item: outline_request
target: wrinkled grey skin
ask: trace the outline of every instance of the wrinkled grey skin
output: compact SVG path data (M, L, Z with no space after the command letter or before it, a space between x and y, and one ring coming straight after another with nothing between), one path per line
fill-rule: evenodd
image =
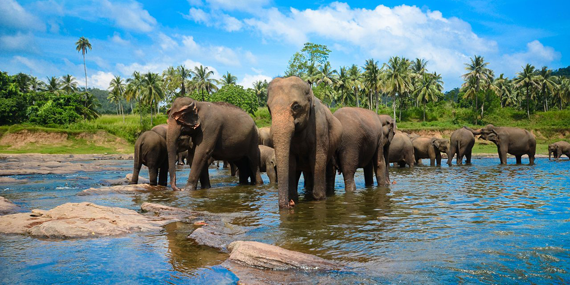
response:
M140 135L135 144L134 165L132 179L129 183L132 184L137 184L141 166L146 165L149 170L149 175L150 185L157 185L157 176L159 185L166 186L168 174L168 165L166 141L158 133L151 131L146 131Z
M414 148L412 143L409 137L404 132L396 131L393 139L390 145L388 159L390 163L397 163L401 167L405 167L406 163L409 167L413 167L415 163Z
M273 141L271 135L271 128L269 127L263 127L258 129L259 137L259 145L264 145L273 148Z
M389 163L388 159L390 145L392 141L395 134L396 129L396 123L390 115L379 115L380 120L382 124L383 136L384 136L383 145L383 155L386 165L386 178L389 183L389 174L388 169Z
M168 159L170 171L171 187L175 190L180 190L176 185L176 172L174 167L176 162L176 143L180 136L189 135L194 145L194 155L188 181L184 190L196 190L199 178L202 188L211 188L208 169L210 159L225 160L236 165L240 171L239 184L261 184L262 182L259 170L258 132L253 119L243 110L233 105L226 103L199 102L187 97L176 98L168 112L168 126L167 135Z
M355 191L356 187L354 177L357 168L364 168L365 185L369 186L373 185L373 173L375 173L378 185L385 185L389 184L389 180L386 162L384 156L384 137L382 123L379 116L373 111L361 108L351 107L345 107L337 110L333 115L341 122L343 131L341 142L337 151L336 161L344 179L346 191Z
M277 166L275 152L273 148L263 145L259 145L260 153L260 172L266 172L268 176L271 184L277 183Z
M310 84L297 77L290 77L286 78L274 78L268 86L268 99L267 103L272 119L271 132L277 159L279 198L279 208L288 208L292 206L291 200L297 203L298 199L297 187L300 175L304 175L307 195L317 200L326 199L326 194L334 194L334 156L342 135L342 126L325 105L320 102L313 94Z
M437 161L437 166L441 166L441 153L445 153L447 154L449 146L449 141L445 139L419 137L412 140L412 143L414 147L414 153L416 165L420 159L430 159L430 166L435 166Z
M559 161L561 156L565 155L570 158L570 143L569 143L565 141L560 141L549 145L548 148L549 156L549 160L551 160L551 155L554 154L555 161Z
M507 163L507 153L516 156L516 164L521 164L521 159L522 155L529 155L529 165L534 165L534 161L536 149L536 141L535 136L528 131L523 129L511 127L496 127L490 124L485 127L477 131L471 130L474 135L480 135L480 138L491 141L496 144L501 164L506 165Z
M473 134L470 130L465 127L462 128L457 130L452 133L450 138L450 142L448 154L448 159L447 164L451 166L452 162L454 156L457 155L456 162L457 165L462 165L464 155L466 159L466 164L471 164L472 149L475 143L475 138Z

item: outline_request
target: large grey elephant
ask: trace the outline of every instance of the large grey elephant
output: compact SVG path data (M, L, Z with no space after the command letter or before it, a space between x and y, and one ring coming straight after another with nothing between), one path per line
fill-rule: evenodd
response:
M260 172L266 172L271 184L272 183L277 183L277 166L275 152L273 148L263 145L259 145L260 155Z
M273 148L273 142L271 136L271 128L269 127L263 127L258 129L259 137L259 145L264 145Z
M412 142L408 136L404 133L400 131L396 131L393 139L390 145L388 159L389 163L397 163L401 167L405 167L406 163L409 167L413 167L415 163L414 148Z
M496 127L490 124L479 130L471 130L474 135L480 135L480 138L491 141L496 144L501 164L507 164L507 153L516 156L516 164L521 164L521 159L522 155L529 155L529 165L534 165L534 161L536 149L536 140L534 135L528 131L523 129L512 127Z
M187 164L191 165L192 160L194 152L193 148L193 144L190 136L184 135L186 136L180 136L177 141L177 160L176 164L181 165ZM157 133L166 140L168 124L161 124L152 128L151 130Z
M565 155L570 158L570 143L569 143L565 141L560 141L549 145L548 148L549 156L549 160L551 159L551 155L554 154L554 157L556 161L560 161L559 160L562 155Z
M207 102L199 102L187 97L176 98L168 112L168 129L167 134L168 160L170 172L171 186L174 190L180 190L176 185L176 173L175 169L176 155L176 143L181 135L190 135L194 146L194 155L188 181L185 187L186 190L192 190L197 188L198 178L202 188L210 188L210 184L208 172L208 163L211 158L228 161L235 164L239 170L239 184L247 184L249 178L251 184L257 184L262 182L259 170L259 154L257 129L253 120L245 111L231 104L219 102L215 103Z
M433 138L419 137L412 140L412 144L414 148L415 163L418 164L419 160L425 158L430 160L430 166L435 166L437 161L437 166L441 166L441 153L445 153L447 154L449 146L449 142L447 139Z
M459 165L463 164L462 163L464 155L466 159L466 164L471 164L472 149L475 143L475 138L471 130L464 127L463 128L456 130L451 134L448 155L448 159L447 164L452 166L452 160L455 155L457 155L456 162Z
M395 134L396 128L396 122L390 117L392 116L380 114L379 117L382 124L383 136L384 136L383 145L383 157L385 158L387 175L387 179L389 180L388 173L389 160L388 162L389 151L390 145L392 141Z
M328 108L317 98L313 94L310 84L297 77L290 77L286 78L274 78L268 86L268 99L267 103L272 119L271 132L277 159L279 203L279 208L287 208L294 204L290 201L298 202L298 195L297 191L300 174L304 175L307 193L317 200L325 199L327 194L334 194L334 156L341 139L342 131L342 125L332 114Z
M346 191L354 191L356 188L354 177L357 168L364 168L365 185L369 186L373 184L373 173L375 173L378 185L384 185L389 184L389 179L386 161L384 157L384 134L380 117L373 111L361 108L349 107L339 108L333 115L342 123L342 139L337 151L336 161L340 170L343 174Z
M159 185L166 186L168 174L168 160L166 142L158 133L151 131L146 131L139 136L135 144L134 155L134 162L133 173L130 184L138 184L139 173L142 165L148 166L150 185L157 185L157 176Z

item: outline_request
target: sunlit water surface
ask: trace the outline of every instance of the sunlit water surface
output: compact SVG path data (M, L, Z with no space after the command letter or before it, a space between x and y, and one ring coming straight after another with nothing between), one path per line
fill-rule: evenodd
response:
M345 263L349 272L328 273L339 283L467 283L570 283L570 162L552 162L540 157L535 166L514 165L514 159L509 159L509 166L499 166L497 158L474 159L472 166L432 167L421 166L414 169L390 169L391 180L396 183L388 187L364 187L363 172L356 173L357 192L345 194L342 176L336 176L336 195L320 202L301 201L292 211L279 211L277 205L277 189L273 186L237 186L237 178L231 178L227 169L210 169L213 189L188 192L165 191L148 193L77 196L78 192L91 187L99 187L105 180L120 178L131 172L132 161L108 161L122 170L99 173L80 172L66 175L19 175L12 178L27 179L28 184L0 185L0 195L27 209L49 209L68 202L89 202L138 210L144 201L191 209L222 213L241 212L240 225L248 230L246 239L273 244ZM72 283L118 283L137 284L160 283L231 284L237 282L237 277L219 265L228 255L185 239L194 226L175 222L158 233L141 233L118 237L53 241L21 236L0 236L0 282L5 284ZM190 169L182 169L178 174L181 185Z

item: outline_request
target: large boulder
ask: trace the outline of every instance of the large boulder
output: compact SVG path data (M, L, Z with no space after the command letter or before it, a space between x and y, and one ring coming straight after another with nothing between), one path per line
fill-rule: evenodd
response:
M19 234L28 234L35 237L52 238L78 238L121 235L136 232L158 231L162 229L162 226L173 221L157 217L150 217L142 215L132 210L122 208L102 206L86 202L81 203L69 203L61 205L48 211L42 210L34 210L30 213L24 213L8 215L0 217L0 233Z
M0 215L4 215L9 214L20 212L22 209L18 206L13 203L12 202L5 198L0 196Z

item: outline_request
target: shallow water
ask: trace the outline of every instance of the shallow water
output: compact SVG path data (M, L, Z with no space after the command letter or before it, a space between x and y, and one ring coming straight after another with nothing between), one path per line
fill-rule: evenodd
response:
M414 169L390 169L391 180L396 183L388 187L364 187L363 173L358 171L356 179L357 191L345 194L342 176L337 176L336 195L322 202L301 201L292 211L279 211L277 205L277 189L273 186L237 186L237 178L230 178L228 170L209 169L213 188L189 192L165 192L76 196L78 192L91 187L98 187L103 180L121 178L131 171L132 161L109 161L121 170L101 173L80 172L66 175L19 175L12 178L29 180L26 184L0 185L0 195L27 209L49 209L68 202L93 202L101 205L122 207L138 210L143 202L153 202L178 207L221 213L241 213L239 224L248 230L246 239L264 242L346 263L351 273L329 273L330 280L339 283L476 283L570 283L570 161L551 162L544 158L538 158L535 166L514 165L514 159L509 159L507 166L500 166L497 158L474 159L472 166L433 167L421 166ZM194 226L176 223L167 226L161 233L142 233L119 237L55 241L41 240L23 236L0 236L0 283L8 284L67 283L162 283L231 284L237 282L237 276L218 265L228 257L214 249L196 245L186 239ZM179 171L179 187L185 182L189 169Z

